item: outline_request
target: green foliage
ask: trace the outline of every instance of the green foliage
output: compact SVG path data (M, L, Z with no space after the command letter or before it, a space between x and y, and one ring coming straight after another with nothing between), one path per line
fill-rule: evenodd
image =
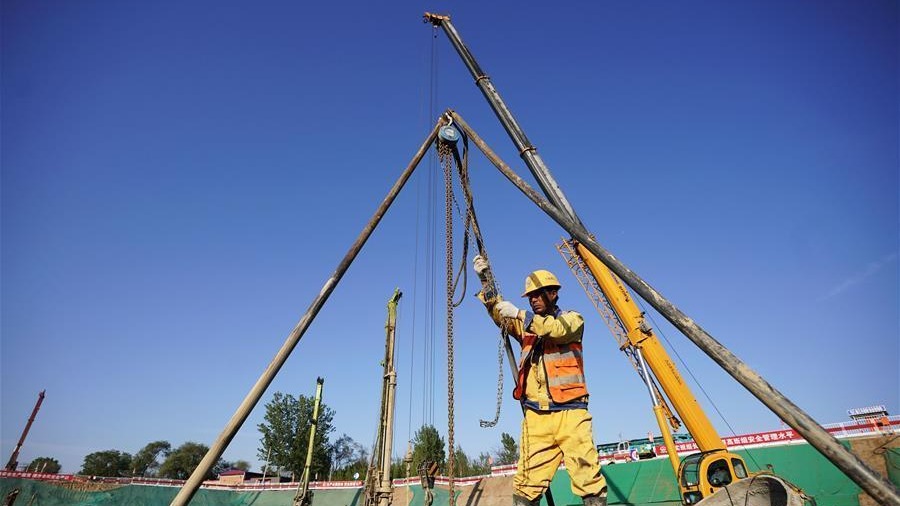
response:
M471 476L477 476L490 475L492 458L490 454L486 452L481 452L476 460L471 463Z
M407 477L406 470L406 466L403 458L398 457L392 460L391 469L391 479L402 478ZM411 466L410 467L410 476L416 476Z
M332 479L337 480L353 480L355 474L358 474L358 479L363 479L367 474L369 465L367 452L363 457L352 462L343 468L334 471Z
M296 399L292 395L276 392L266 406L265 422L257 425L262 435L257 456L264 461L268 458L269 467L279 472L290 471L298 480L302 473L305 463L314 404L314 398L300 395ZM311 480L317 476L321 478L326 476L331 466L332 449L328 443L330 435L334 429L332 424L334 411L321 402L316 434L314 441L311 468Z
M454 463L456 468L455 477L461 477L478 476L490 474L490 454L485 452L480 453L477 459L472 460L458 444L454 456Z
M105 451L95 452L85 456L82 467L79 474L91 476L117 477L124 476L128 476L131 470L131 462L132 458L130 454L116 450L109 450Z
M171 452L159 468L159 477L177 479L187 479L192 474L194 470L208 451L208 447L202 444L191 442L187 442ZM215 478L217 469L213 469L204 476L204 480Z
M458 444L454 452L454 465L455 467L454 476L457 477L471 476L471 465L470 460L466 453L463 450Z
M61 468L61 466L56 459L48 457L37 457L26 468L27 471L51 474L58 474Z
M413 452L412 471L418 475L418 469L425 460L436 461L439 467L443 468L446 462L445 443L438 432L436 428L430 425L423 425L416 433L413 439Z
M251 466L250 463L244 460L237 460L233 462L220 459L216 465L215 470L216 474L226 471L235 470L249 471Z
M135 454L132 460L131 469L134 476L155 476L160 466L157 458L167 458L171 450L171 444L167 441L160 440L149 443Z
M226 461L220 458L213 467L211 474L215 479L220 473L234 469L236 469L234 462Z
M506 432L501 434L501 446L496 453L496 465L516 464L518 460L518 446L514 438Z

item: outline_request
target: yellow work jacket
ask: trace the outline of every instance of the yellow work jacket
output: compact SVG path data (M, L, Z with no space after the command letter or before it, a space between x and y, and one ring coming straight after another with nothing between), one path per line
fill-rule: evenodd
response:
M524 401L527 407L540 410L568 409L572 407L586 407L588 394L585 381L582 353L583 319L579 312L557 310L555 315L539 316L527 311L525 320L518 318L502 318L495 304L501 301L500 297L485 299L482 292L478 296L485 305L493 321L517 340L522 348L518 369L516 388L513 393L515 399Z

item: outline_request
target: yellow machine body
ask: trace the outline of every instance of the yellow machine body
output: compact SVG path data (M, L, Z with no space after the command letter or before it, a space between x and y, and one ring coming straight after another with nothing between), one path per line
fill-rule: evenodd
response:
M598 259L582 245L576 244L576 252L593 277L623 326L627 342L621 344L622 348L632 346L640 351L659 386L700 449L699 453L687 457L677 466L677 455L673 455L674 444L670 444L671 436L668 430L661 425L663 436L666 441L672 464L676 469L683 504L695 504L725 486L749 476L746 466L741 456L727 451L726 446L685 382L674 363L651 328L644 322L644 315L622 282ZM663 419L660 408L656 410L657 421Z

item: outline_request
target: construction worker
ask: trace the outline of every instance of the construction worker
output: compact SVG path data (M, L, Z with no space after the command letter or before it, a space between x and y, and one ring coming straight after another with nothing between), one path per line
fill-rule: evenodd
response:
M523 296L528 299L530 311L523 310L495 293L489 263L479 255L474 258L474 269L482 282L482 289L478 294L494 322L517 340L522 348L514 397L522 403L523 417L518 468L513 483L513 506L537 506L563 459L571 479L572 491L583 499L585 506L606 506L605 478L601 475L598 454L592 438L592 418L587 409L588 400L582 356L583 317L575 311L561 311L557 305L561 285L555 275L545 270L537 270L527 276Z

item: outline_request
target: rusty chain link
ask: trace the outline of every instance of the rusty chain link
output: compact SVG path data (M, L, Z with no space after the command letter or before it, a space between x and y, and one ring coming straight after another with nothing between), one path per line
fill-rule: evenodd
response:
M443 166L445 186L445 216L446 238L446 262L447 352L448 410L448 438L449 456L448 460L449 506L455 506L455 489L454 485L455 465L454 424L454 363L453 318L454 309L453 294L454 289L453 276L453 200L453 163L452 148L447 142L438 142L439 157Z
M504 346L505 335L501 334L498 340L498 378L495 417L491 420L486 420L480 419L479 422L480 427L485 428L491 428L497 425L499 419L502 406L503 388L503 384L504 378L503 374Z
M467 139L463 137L465 149L461 158L454 146L447 145L443 155L447 160L448 165L452 159L456 161L460 183L465 198L466 210L464 219L454 194L452 200L465 225L464 231L463 256L460 267L463 279L463 287L459 300L453 305L457 308L464 299L466 289L465 272L469 240L473 239L480 255L488 262L488 256L480 230L475 212L468 171L468 152ZM504 376L503 375L504 348L508 334L506 329L502 328L498 340L498 373L495 415L493 420L479 420L479 425L484 428L494 427L498 423L502 405ZM490 268L486 273L488 278L486 283L495 294L499 294L499 286ZM460 276L458 272L454 287L455 294Z

